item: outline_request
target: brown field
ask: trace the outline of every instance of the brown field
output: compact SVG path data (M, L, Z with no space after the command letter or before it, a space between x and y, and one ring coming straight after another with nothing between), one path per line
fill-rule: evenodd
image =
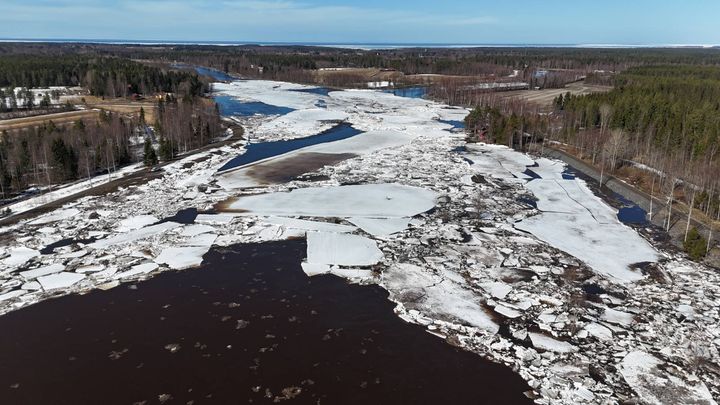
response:
M586 85L584 81L580 81L569 84L564 88L560 89L526 90L510 91L503 93L503 97L513 98L517 98L530 103L536 104L542 108L551 108L555 99L561 94L571 93L576 96L609 91L613 88L610 86Z
M136 101L125 98L104 99L93 96L84 96L85 104L88 108L95 108L122 114L135 115L139 114L140 108L144 109L147 123L151 123L155 121L155 111L156 107L155 100L151 98ZM78 104L82 103L81 99L75 100Z
M404 76L401 72L395 71L385 71L375 68L345 68L341 70L317 70L313 72L320 80L332 78L334 76L346 76L348 75L359 76L368 81L393 81L400 77Z
M144 109L147 123L151 123L155 122L155 113L156 107L154 99L150 98L146 100L142 100L136 101L123 98L109 99L104 100L100 98L92 96L83 96L73 100L72 102L83 105L88 109L84 110L47 114L28 117L4 120L0 120L0 131L17 131L39 127L50 121L57 126L64 126L71 125L80 120L88 122L97 120L99 116L100 110L110 111L116 113L127 115L138 116L142 107Z

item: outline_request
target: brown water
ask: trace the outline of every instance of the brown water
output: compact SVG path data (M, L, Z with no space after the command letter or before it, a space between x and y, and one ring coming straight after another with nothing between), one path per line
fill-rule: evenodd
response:
M262 184L275 184L288 182L304 174L316 171L328 165L333 165L345 160L358 156L350 153L334 154L305 152L281 159L273 160L255 165L247 168L247 175Z
M197 270L163 273L147 281L83 295L73 295L47 301L0 317L0 404L235 404L284 402L302 404L517 404L532 403L522 393L530 388L508 368L456 348L397 317L385 291L378 287L350 285L335 276L308 278L299 268L307 247L303 239L211 250L205 257L205 264Z

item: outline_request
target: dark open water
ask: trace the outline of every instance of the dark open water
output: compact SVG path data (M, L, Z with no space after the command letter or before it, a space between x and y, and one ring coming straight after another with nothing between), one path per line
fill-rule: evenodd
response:
M205 257L205 263L200 269L160 274L145 282L49 300L0 317L0 403L5 404L176 404L234 404L286 402L296 404L529 404L523 393L529 386L508 368L456 348L397 317L385 291L379 287L350 285L335 276L308 278L299 267L307 249L304 241L298 240L211 250Z

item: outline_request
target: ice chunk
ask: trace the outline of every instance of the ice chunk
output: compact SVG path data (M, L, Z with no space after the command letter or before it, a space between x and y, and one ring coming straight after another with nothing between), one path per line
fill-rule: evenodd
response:
M27 280L31 280L39 277L61 272L65 270L65 266L60 264L52 264L50 265L22 272L20 274L23 278Z
M156 263L165 264L174 269L183 269L200 266L203 260L203 255L208 252L209 247L173 247L164 249L161 253L155 260Z
M616 324L621 326L628 327L633 323L634 319L634 315L629 313L624 312L612 309L607 307L601 317L604 320L610 323Z
M218 235L214 234L207 233L199 235L193 237L184 243L182 244L185 246L201 246L208 247L212 246L216 239Z
M512 291L512 287L506 283L500 282L493 282L489 283L484 283L480 286L491 295L498 299L503 299Z
M585 330L591 335L602 341L604 341L612 339L613 335L612 331L608 328L600 324L596 323L590 323L584 327L584 331Z
M120 232L125 232L137 229L159 222L159 219L153 216L149 215L143 215L139 216L131 217L121 220L117 229Z
M113 278L116 279L120 279L132 277L142 274L147 274L153 271L159 267L157 263L152 262L148 262L133 266L130 270L129 270L115 274Z
M331 264L353 266L367 266L376 264L383 258L383 254L378 248L376 242L370 239L355 235L347 234L324 232L308 232L307 237L307 262L313 264Z
M210 233L214 232L216 228L206 225L192 224L194 225L190 225L183 227L181 235L190 237L199 235L205 233Z
M408 227L410 220L409 218L376 218L352 217L347 220L359 227L364 231L373 236L386 236L403 231Z
M85 275L76 273L66 272L60 272L62 273L53 274L45 276L39 277L37 280L46 291L51 290L58 289L67 288L71 286L84 279Z
M521 312L501 304L498 304L494 309L495 311L504 316L513 319L522 316Z
M231 223L235 219L236 215L232 214L224 213L219 214L200 214L196 217L195 222L199 224L214 224L223 225Z
M40 256L40 252L36 250L24 247L17 247L9 249L10 256L2 259L2 263L6 266L19 266L23 265L33 258L39 256Z
M345 278L351 280L360 280L364 281L373 279L373 274L372 270L360 269L349 269L331 268L330 273L339 277Z
M323 274L326 274L330 272L330 266L326 264L319 264L303 262L301 266L306 275L310 277Z
M0 294L0 302L1 302L19 297L27 293L27 291L21 290L14 290L9 292Z
M577 348L571 344L567 342L557 340L548 336L538 333L532 332L528 334L534 347L541 350L550 351L558 353L569 353L577 351Z
M105 267L106 266L97 264L98 265L87 265L78 267L75 271L75 272L80 273L94 273L99 272L105 269Z

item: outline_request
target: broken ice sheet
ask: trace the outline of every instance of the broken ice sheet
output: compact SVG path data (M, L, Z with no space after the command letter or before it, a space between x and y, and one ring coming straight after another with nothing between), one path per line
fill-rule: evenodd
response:
M456 282L436 276L431 270L418 266L403 263L394 265L384 272L382 278L384 286L391 294L392 300L401 301L408 309L416 309L426 316L437 319L450 318L494 334L498 332L499 327L479 302L477 295Z
M642 351L629 352L620 363L618 368L627 383L638 395L643 402L649 404L698 404L717 405L706 385L690 374L683 377L683 373L670 373L666 371L664 362L652 355Z

